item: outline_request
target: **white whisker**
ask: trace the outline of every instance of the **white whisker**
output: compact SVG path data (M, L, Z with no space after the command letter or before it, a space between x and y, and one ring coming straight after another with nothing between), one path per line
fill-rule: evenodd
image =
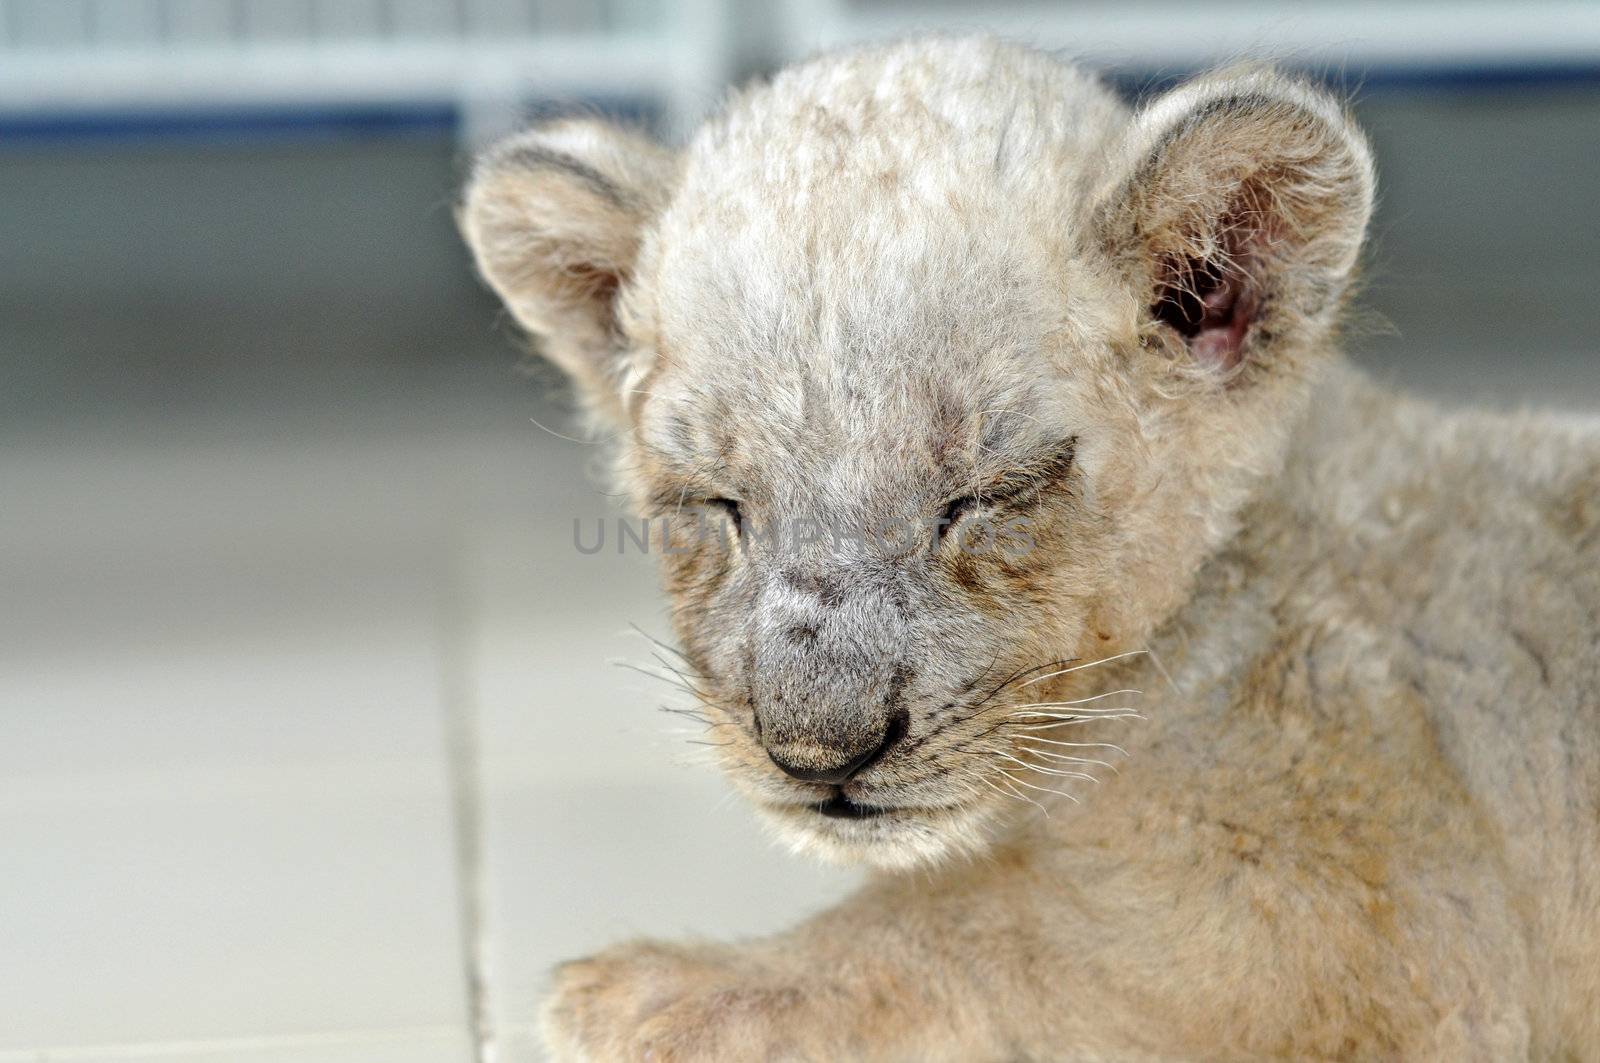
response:
M1024 703L1016 707L1020 709L1039 707L1068 707L1081 705L1122 694L1142 695L1144 691L1131 688L1125 688L1075 700L1033 703Z
M1079 763L1102 766L1110 770L1114 773L1119 773L1118 767L1110 763L1099 759L1080 757L1043 750L1031 750L1027 750L1034 755L1041 756L1065 762Z
M609 663L613 666L623 668L640 674L656 680L680 687L692 693L698 693L692 685L680 675L664 675L651 669L646 666L623 660L614 660Z
M1005 771L1001 769L997 773L1008 789L1010 794L1013 798L1033 805L1041 810L1048 816L1048 810L1036 800L1029 797L1016 789L1016 781Z
M1150 652L1151 662L1165 680L1174 693L1182 695L1182 692L1157 654L1153 650Z
M1046 767L1041 765L1031 764L1013 755L999 750L991 749L990 751L995 755L1015 763L1027 770L1060 777L1072 777L1081 778L1098 783L1098 779L1086 773Z
M1020 684L1021 687L1026 687L1052 678L1101 665L1131 656L1148 653L1148 649L1139 649L1124 652L1094 661L1075 665L1036 677Z
M1053 729L1060 727L1100 721L1128 719L1147 719L1143 714L1131 711L1105 715L1068 717L1050 722L1024 725L1011 727L1013 732L1027 732Z
M1081 803L1078 798L1066 792L1045 787L1041 787L1013 777L1007 774L1005 776L1011 783L1041 792L1063 797L1077 804Z
M1101 709L1083 709L1066 712L1054 712L1035 710L1021 710L1009 713L1008 716L1017 717L1051 718L1068 719L1091 718L1098 716L1111 715L1134 711L1132 706L1121 706Z
M1080 742L1070 742L1062 740L1038 737L1033 735L1019 735L1018 740L1041 743L1057 746L1079 748L1104 748L1113 750L1125 756L1131 755L1124 748L1112 743Z
M1015 792L1009 792L1002 789L983 775L974 776L977 780L1003 796L1017 800L1028 800L1026 797Z

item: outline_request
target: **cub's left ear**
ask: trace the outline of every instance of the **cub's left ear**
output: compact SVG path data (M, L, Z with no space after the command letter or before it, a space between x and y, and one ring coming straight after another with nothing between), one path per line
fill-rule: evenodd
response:
M1135 120L1127 142L1123 175L1103 200L1097 226L1102 239L1149 301L1146 335L1205 369L1224 371L1268 357L1268 348L1316 339L1330 327L1347 288L1371 212L1374 178L1369 147L1342 107L1324 92L1268 70L1216 74L1179 88L1151 103Z

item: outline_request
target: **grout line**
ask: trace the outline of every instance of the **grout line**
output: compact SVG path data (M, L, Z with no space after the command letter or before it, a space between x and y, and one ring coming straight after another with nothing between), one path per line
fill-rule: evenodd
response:
M484 809L479 719L471 689L468 589L462 564L467 552L463 534L446 539L441 600L441 694L447 751L447 770L452 799L463 974L476 1063L494 1063L496 1057L486 876L484 872Z
M462 1031L456 1026L426 1026L420 1027L338 1031L315 1033L153 1042L70 1045L22 1049L0 1049L0 1063L69 1063L74 1060L107 1060L164 1059L182 1055L214 1055L226 1053L279 1051L285 1049L354 1047L393 1044L414 1045L419 1039L458 1040Z

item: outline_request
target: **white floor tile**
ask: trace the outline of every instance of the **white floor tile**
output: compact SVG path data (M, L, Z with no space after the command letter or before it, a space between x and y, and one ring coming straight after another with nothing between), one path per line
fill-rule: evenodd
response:
M203 1047L214 1041L271 1047L264 1059L421 1059L402 1037L369 1054L337 1040L353 1031L430 1029L434 1046L463 1044L467 1025L443 712L449 615L441 603L448 559L436 541L396 517L408 491L372 489L368 477L385 478L381 447L348 451L327 440L318 462L299 448L233 451L226 461L180 447L109 453L6 454L0 475L15 501L0 524L0 841L0 1049L22 1054L80 1044L89 1055L47 1054L40 1058L96 1058L97 1046L151 1045L154 1059L199 1044L186 1058L253 1058Z
M364 1032L295 1035L286 1037L111 1045L63 1046L40 1050L0 1051L0 1063L471 1063L475 1052L466 1034L458 1030L423 1027Z
M49 780L49 785L13 785L0 802L0 834L11 853L27 853L0 877L5 962L0 967L0 1047L227 1037L424 1024L464 1026L449 826L443 789L404 769L360 773L339 765L325 770L241 769L222 780L166 770L147 778Z

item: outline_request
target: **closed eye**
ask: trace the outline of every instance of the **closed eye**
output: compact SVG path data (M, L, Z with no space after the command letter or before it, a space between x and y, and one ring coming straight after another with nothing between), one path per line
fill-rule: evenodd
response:
M996 479L980 492L965 494L952 499L945 504L936 526L934 541L936 547L963 518L982 509L992 507L1018 508L1030 504L1046 491L1063 481L1074 466L1077 438L1073 436L1048 450L1035 460Z
M714 497L704 500L707 506L722 510L732 524L736 537L742 537L743 525L743 517L740 503L732 499L721 497Z
M1017 506L1027 504L1066 479L1075 464L1077 436L1073 436L1052 447L1027 464L1009 472L993 483L983 494L983 498L988 504Z
M966 495L950 500L943 509L935 526L934 545L938 545L960 520L981 507L982 501L975 495Z

